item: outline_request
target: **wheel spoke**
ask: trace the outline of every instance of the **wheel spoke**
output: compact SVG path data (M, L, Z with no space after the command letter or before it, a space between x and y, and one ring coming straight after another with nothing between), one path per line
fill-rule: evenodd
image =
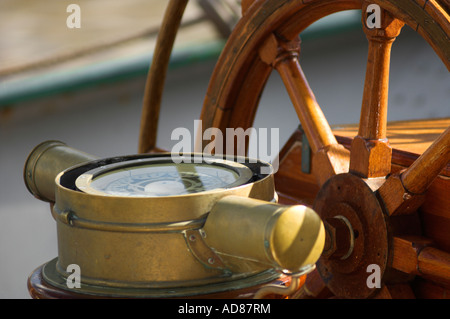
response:
M360 120L358 136L353 140L352 145L350 163L350 171L359 175L365 178L385 176L390 173L391 167L391 159L392 151L386 138L387 111L388 103L389 70L391 46L397 35L400 33L403 23L396 19L392 18L388 12L382 11L380 16L381 22L380 26L368 27L366 21L366 8L363 6L363 13L362 21L369 44L368 49L368 56Z
M446 130L406 171L402 175L402 181L405 188L410 192L414 194L421 194L426 191L426 190L441 171L446 166L450 159L450 127L446 129Z
M431 280L439 282L450 283L450 254L441 250L435 248L431 246L432 242L427 239L419 237L401 238L403 237L394 237L393 244L393 259L392 268L396 269L408 274L418 275Z
M306 79L298 60L300 45L299 39L287 42L280 41L272 34L260 49L259 53L262 60L277 70L281 77L286 88L315 157L316 166L320 167L316 174L319 184L323 184L330 176L348 171L348 167L349 153L344 147L337 143L336 139Z
M314 153L327 146L333 144L338 144L320 107L317 102L313 93L298 62L298 53L300 41L290 42L290 46L285 47L281 47L282 51L278 54L274 66L280 75L285 85L297 114L308 138L309 143Z
M450 160L450 126L432 144L410 167L399 174L394 174L390 176L386 182L382 185L378 191L390 216L391 215L406 214L413 211L420 206L425 198L424 194L431 184Z

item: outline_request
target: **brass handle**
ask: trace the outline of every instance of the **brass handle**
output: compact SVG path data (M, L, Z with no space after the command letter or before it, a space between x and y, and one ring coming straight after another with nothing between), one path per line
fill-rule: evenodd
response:
M205 241L221 258L227 264L231 267L240 263L236 261L247 260L265 264L280 270L292 273L297 273L315 264L323 251L325 240L325 228L320 218L312 209L302 205L286 206L259 200L232 195L224 197L216 203L207 218L203 230L205 234Z

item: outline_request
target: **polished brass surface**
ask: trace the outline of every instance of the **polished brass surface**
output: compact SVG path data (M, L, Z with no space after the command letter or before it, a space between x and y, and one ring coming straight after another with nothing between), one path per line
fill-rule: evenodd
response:
M30 192L39 199L46 201L53 202L54 200L55 185L54 181L56 176L62 171L72 166L97 159L97 157L77 150L67 146L65 143L58 141L45 141L34 148L31 152L26 161L24 169L24 178L25 184Z
M325 232L323 224L319 216L311 209L305 206L298 205L294 206L285 206L255 199L236 196L227 196L218 201L209 214L204 227L206 243L214 250L231 269L240 270L244 264L257 263L265 264L265 267L273 268L292 273L298 272L305 268L315 264L322 252L325 241Z
M202 156L202 161L211 167L217 165L236 174L236 181L224 184L223 188L202 188L191 193L166 196L119 196L91 190L85 192L90 182L98 175L136 166L172 163L173 158L167 153L145 154L99 159L71 149L61 142L49 141L37 146L27 160L25 167L26 183L32 193L39 198L54 203L51 207L52 215L56 222L58 241L58 257L46 265L43 270L44 278L51 284L64 289L69 289L64 283L71 273L67 271L69 265L77 264L81 271L82 293L121 296L178 296L211 293L232 289L239 289L268 283L279 277L282 272L300 272L313 266L323 249L325 232L321 221L311 209L301 206L283 206L276 204L273 174L262 174L262 168L270 172L272 167L268 163L241 158L230 161L214 156ZM179 173L193 173L193 166L179 164ZM184 154L185 158L195 159L200 154ZM81 176L89 176L81 183L77 182ZM62 170L55 178L56 170ZM150 175L148 182L153 182Z
M58 240L58 259L56 269L62 277L68 276L65 270L69 264L78 264L81 269L81 281L89 285L122 288L159 289L200 286L238 280L268 270L267 266L250 268L240 272L234 272L226 267L211 267L211 255L207 258L205 253L212 253L206 246L191 246L186 241L186 236L192 232L199 232L214 204L223 197L231 195L256 198L267 201L274 200L275 194L272 175L260 175L259 170L264 163L253 164L252 172L255 176L251 182L227 189L219 189L177 196L143 197L109 196L85 193L76 189L75 182L78 176L95 168L118 162L123 163L137 160L137 156L98 160L64 171L56 179L56 199L52 213L57 222ZM169 154L139 155L147 162L159 162L170 159ZM221 261L216 259L216 265Z
M218 255L207 245L204 240L205 232L201 229L196 230L188 230L184 231L185 240L189 249L192 253L204 266L208 268L221 269L227 271L228 269L226 265L222 261Z

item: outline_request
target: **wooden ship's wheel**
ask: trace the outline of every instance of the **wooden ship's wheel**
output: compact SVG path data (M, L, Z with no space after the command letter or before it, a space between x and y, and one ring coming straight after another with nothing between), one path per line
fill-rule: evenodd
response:
M287 1L273 0L242 0L243 16L228 40L211 78L201 115L204 130L213 127L221 129L242 127L246 129L252 126L262 91L272 70L278 71L288 92L302 127L295 132L279 154L280 167L275 177L276 187L281 203L303 203L313 207L326 225L327 239L324 251L315 271L308 275L305 285L292 297L303 298L443 298L450 293L450 223L449 180L450 132L448 120L396 124L403 130L415 125L441 126L443 132L421 153L409 153L392 147L387 138L387 111L390 55L392 45L404 25L409 26L425 39L450 70L450 26L448 1L400 0L334 0ZM368 40L368 58L359 127L354 138L331 129L316 100L299 64L300 42L298 35L312 23L332 13L353 9L362 10L362 25ZM156 145L157 122L165 69L179 20L187 1L171 1L164 21L172 21L169 26L163 26L155 57L149 77L143 112L139 148L140 153L159 151ZM380 26L367 26L367 7L373 4L379 6L381 15ZM372 270L380 273L380 285L368 283ZM311 159L311 173L303 172L299 168Z

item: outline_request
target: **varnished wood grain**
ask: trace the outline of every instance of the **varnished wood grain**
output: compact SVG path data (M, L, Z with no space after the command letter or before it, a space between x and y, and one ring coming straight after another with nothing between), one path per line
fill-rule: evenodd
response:
M433 242L429 239L417 237L395 237L393 244L393 255L394 255L392 267L406 273L420 276L437 282L441 284L450 285L450 254L446 252L433 247L432 248Z
M280 17L294 13L299 8L306 7L301 2L295 3L289 3L281 1L266 1L256 0L248 9L227 42L211 78L203 106L201 117L205 128L212 127L224 128L229 127L238 127L234 121L247 122L244 128L252 125L248 124L247 117L240 115L245 112L253 115L256 111L261 93L270 73L266 71L261 72L259 68L252 68L252 61L259 58L257 53L262 42L280 23ZM298 20L296 24L300 29L309 25L302 20ZM358 1L350 1L356 9ZM244 96L249 103L240 103ZM331 5L333 11L340 10ZM324 1L320 3L326 3L325 8L330 5ZM316 8L316 17L320 10ZM350 2L339 0L338 2ZM247 88L243 89L244 83Z
M315 176L311 174L306 174L301 171L302 151L302 133L297 129L280 152L279 157L279 169L275 175L275 187L280 196L279 201L284 204L306 204L311 207L319 188Z
M159 116L163 92L167 70L169 64L170 56L173 46L181 21L188 0L171 0L168 5L163 20L156 44L152 63L148 74L145 88L140 130L139 135L138 152L143 153L151 151L156 145L157 133Z
M415 212L423 203L426 197L425 194L413 194L408 191L405 187L401 179L401 173L392 173L389 177L384 183L377 191L381 198L384 204L386 211L389 216L408 214ZM401 171L404 172L405 170Z
M417 298L426 299L450 299L450 289L442 286L437 283L419 278L418 277L412 285Z
M392 148L397 150L419 155L420 155L444 132L446 128L450 126L450 118L439 118L435 119L426 119L402 121L390 121L387 125L387 137ZM358 131L358 126L355 124L348 124L344 125L338 125L332 127L334 134L343 137L352 138L356 136Z
M336 140L322 111L315 98L314 94L311 89L299 64L297 57L293 56L292 58L283 59L276 67L285 85L303 128L304 129L311 147L314 153L328 145L337 144Z
M392 173L395 174L409 167L419 158L442 133L446 128L450 126L450 118L443 119L429 119L421 120L392 122L388 123L388 128L387 135L393 148L392 167ZM431 239L441 249L450 253L450 195L450 162L441 171L439 176L437 176L429 186L419 211L422 224L423 235ZM336 127L334 131L339 141L349 147L351 138L350 137L355 135L357 129L355 125ZM387 196L403 201L403 199L398 197L394 190L387 192ZM394 204L393 201L389 200L389 203ZM400 182L399 187L404 187Z
M371 28L366 26L366 8L370 3L364 1L362 19L363 29L369 42L367 63L363 94L361 115L358 135L367 140L378 140L386 138L386 132L388 101L389 75L391 48L394 41L399 34L403 25L401 21L392 17L387 11L381 10L381 26L376 28Z
M438 282L445 282L446 284L450 284L450 254L438 249L431 247L426 247L420 251L418 258L418 268L421 273L430 278Z
M392 159L392 163L400 165L402 167L408 167L422 154L428 149L431 145L450 125L450 118L444 118L442 119L428 119L405 121L398 121L388 122L387 129L387 136L390 145L393 149ZM338 142L350 148L352 138L357 136L358 125L350 124L348 125L341 125L332 127L334 133L337 137ZM450 163L440 172L445 176L450 176ZM392 169L397 170L394 166Z
M432 243L433 247L446 254L450 251L450 200L449 196L450 178L440 174L433 182L429 188L422 205L418 210L419 214L418 225L409 225L404 223L417 222L415 217L398 219L401 227L391 226L397 232L407 234L419 234L423 231L421 239L423 245ZM280 152L280 168L275 176L276 190L281 192L280 201L286 200L286 204L301 203L306 199L310 204L319 190L314 184L315 180L313 174L306 174L301 171L302 151L302 134L301 130L296 130ZM440 135L447 124L449 120L435 119L437 120L424 120L408 122L396 122L388 124L388 128L393 127L396 137L395 142L402 147L411 145L408 140L416 141L422 146L421 150L432 144L433 138ZM414 275L420 278L424 275L429 281L432 277L432 272L438 269L433 267L428 273L418 272L418 266L419 262L418 251L412 244L411 240L404 240L400 237L394 241L394 248L397 252L394 256L394 268L400 268L403 272ZM420 155L401 150L397 150L394 144L392 172L397 174L408 167L404 164L411 165ZM344 132L347 137L357 133L357 125L347 127L339 127L333 131L337 134ZM345 146L350 148L351 138L337 135L337 141L346 141ZM410 131L415 132L414 127L425 134L412 135ZM434 293L422 291L419 294L432 294ZM439 287L447 285L440 280ZM445 270L445 260L441 265ZM425 264L426 270L431 264ZM430 285L431 289L440 289ZM405 126L404 135L401 128ZM445 169L440 173L445 173ZM398 296L396 291L394 295Z
M338 144L326 119L308 83L298 60L300 49L300 38L289 41L284 41L271 34L259 49L259 55L262 61L276 69L280 75L283 81L306 136L313 153L315 153L315 166L320 168L320 170L316 170L315 175L319 185L323 184L327 180L332 176L342 173L348 172L349 153L345 148Z
M448 166L450 155L450 126L429 146L427 150L416 159L409 167L402 171L391 175L378 191L384 203L389 215L408 213L417 209L424 201L426 197L425 193L437 178L441 171ZM443 208L447 203L447 211L449 208L448 201L443 197ZM442 189L448 191L448 184L442 183Z
M362 19L363 29L369 42L367 63L364 86L358 136L353 139L350 159L350 171L358 174L365 178L380 177L385 176L391 172L391 157L392 151L386 138L386 132L388 105L389 74L390 64L391 48L394 41L399 34L404 23L397 19L392 17L390 13L384 10L380 12L381 17L380 26L375 28L366 26L367 16L366 12L367 6L371 3L364 1L362 9Z
M417 237L395 237L393 241L393 256L392 267L405 273L415 275L419 274L418 269L418 254L420 249L431 243L431 240L425 238Z
M420 194L426 191L426 190L435 178L449 162L450 158L450 125L433 143L402 175L402 181L406 189L415 194Z

